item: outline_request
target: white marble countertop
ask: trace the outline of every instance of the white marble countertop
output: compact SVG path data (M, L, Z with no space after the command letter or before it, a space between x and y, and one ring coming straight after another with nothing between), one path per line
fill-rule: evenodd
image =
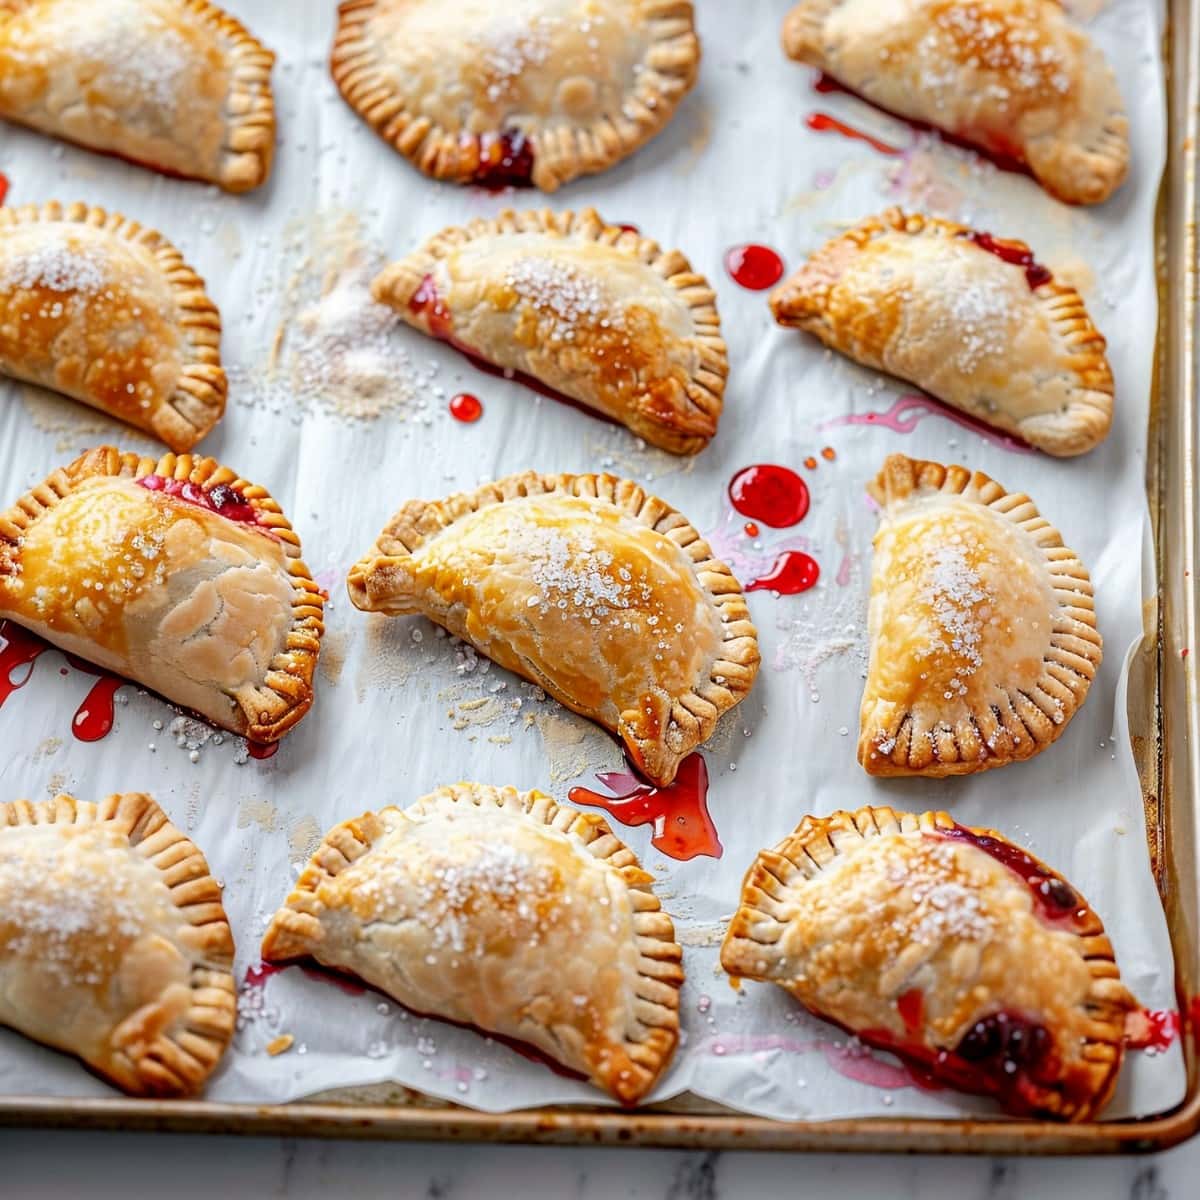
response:
M290 1200L516 1200L720 1200L837 1196L842 1200L1138 1200L1194 1200L1200 1192L1200 1140L1155 1158L1091 1159L989 1159L723 1153L304 1141L0 1130L0 1199L5 1200L132 1200L137 1197L166 1197L170 1200L235 1200L286 1197Z

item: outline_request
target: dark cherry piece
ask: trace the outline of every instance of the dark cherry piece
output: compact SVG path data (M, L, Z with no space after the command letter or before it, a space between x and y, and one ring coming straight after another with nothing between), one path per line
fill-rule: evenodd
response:
M479 163L472 178L474 182L484 188L497 191L507 187L530 187L534 163L533 145L520 130L507 130L498 134L494 133L483 134L474 138L479 152Z
M1052 271L1036 260L1031 249L1022 243L998 238L987 232L973 231L962 235L987 252L992 254L1007 263L1023 267L1030 290L1035 290L1053 279Z
M152 474L136 479L137 484L151 492L160 492L213 512L234 521L250 524L259 524L259 512L240 492L226 484L219 484L207 490L193 483Z

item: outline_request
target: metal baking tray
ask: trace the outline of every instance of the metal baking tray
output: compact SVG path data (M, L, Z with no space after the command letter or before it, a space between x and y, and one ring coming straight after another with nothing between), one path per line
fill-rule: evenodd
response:
M1029 1120L924 1119L854 1119L790 1122L745 1116L686 1095L641 1111L553 1107L498 1115L468 1110L393 1085L342 1091L282 1105L0 1096L0 1125L382 1139L661 1146L678 1148L1006 1154L1095 1154L1158 1151L1180 1143L1200 1130L1200 699L1191 648L1200 656L1194 583L1200 549L1197 474L1200 457L1200 0L1169 0L1164 52L1168 96L1168 158L1158 206L1157 258L1160 311L1146 478L1156 546L1157 593L1144 606L1146 636L1129 678L1129 721L1143 791L1146 836L1175 955L1176 990L1187 1073L1186 1096L1176 1108L1155 1118L1065 1125Z

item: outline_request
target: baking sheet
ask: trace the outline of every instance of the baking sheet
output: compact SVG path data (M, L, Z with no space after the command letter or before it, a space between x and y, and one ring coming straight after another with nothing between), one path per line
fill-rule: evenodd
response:
M363 616L345 600L343 575L405 498L442 495L515 470L614 470L649 484L709 535L744 580L762 574L783 547L805 548L822 564L822 583L801 597L749 596L765 658L757 686L705 749L724 858L677 863L649 847L649 829L617 829L654 873L685 948L684 1045L652 1099L690 1091L753 1114L785 1118L990 1113L988 1103L916 1086L889 1056L865 1052L764 984L731 991L716 966L718 939L752 855L791 830L803 814L871 803L948 808L960 822L997 826L1064 871L1104 917L1128 983L1150 1009L1174 1005L1170 949L1142 835L1141 798L1124 716L1126 669L1153 586L1143 474L1156 312L1152 227L1163 154L1161 6L1140 0L1085 4L1092 31L1116 67L1131 114L1132 178L1102 210L1067 210L1022 177L1004 174L843 96L813 93L811 72L784 59L776 41L783 0L698 4L706 58L700 84L666 132L627 164L549 197L452 189L426 181L376 139L340 101L325 71L333 4L228 2L280 56L274 78L282 138L274 176L262 192L234 199L0 126L0 167L12 180L11 203L82 198L158 226L184 250L222 309L232 397L227 418L203 448L274 491L304 540L305 559L332 595L314 710L270 761L247 760L240 739L218 736L129 685L119 693L114 732L91 745L72 738L71 718L93 682L50 651L0 712L0 793L7 797L147 789L198 842L224 885L244 987L237 1042L207 1091L216 1101L286 1101L330 1088L391 1080L482 1110L603 1101L595 1093L470 1032L414 1017L374 993L354 995L294 968L254 985L258 937L322 831L337 821L461 777L565 793L621 763L608 737L421 622ZM964 463L1030 493L1091 569L1107 654L1086 706L1054 748L1031 763L966 780L873 782L853 761L865 652L863 620L873 520L862 487L891 450ZM446 225L513 204L586 205L685 251L716 286L733 369L719 438L698 460L682 461L639 445L633 436L489 376L366 304L365 283L377 263ZM922 208L1030 241L1047 264L1079 286L1109 343L1119 399L1112 437L1086 458L1061 462L1016 451L919 404L893 407L912 392L773 325L763 295L739 290L720 266L730 244L759 240L780 249L791 266L846 222L892 203ZM106 440L150 452L152 443L82 408L20 384L0 384L0 469L5 502L83 448ZM759 460L787 463L809 479L813 508L799 527L748 540L724 497L732 473ZM0 1092L99 1097L110 1092L72 1062L0 1030ZM1179 1048L1129 1055L1108 1118L1161 1112L1184 1094ZM809 113L823 110L904 150L893 157L804 125ZM482 397L485 417L470 427L449 420L445 400L462 389ZM278 1058L265 1049L282 1032L295 1040ZM890 422L838 423L892 411Z

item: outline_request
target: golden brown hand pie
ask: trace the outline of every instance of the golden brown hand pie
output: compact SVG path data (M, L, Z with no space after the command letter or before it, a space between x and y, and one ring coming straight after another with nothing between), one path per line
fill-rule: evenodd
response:
M1092 585L1085 567L1026 495L1011 493L980 472L892 455L869 490L881 509L875 544L869 612L870 661L862 703L858 759L870 775L963 775L1030 758L1055 742L1084 700L1101 661L1102 640L1096 628Z
M223 728L261 742L274 742L302 718L312 704L312 682L322 631L323 596L301 560L299 539L269 493L212 460L167 454L157 461L101 446L59 470L0 515L0 613L61 648L144 685Z
M605 224L593 209L580 212L505 211L492 220L479 219L464 228L446 228L409 256L387 267L373 283L374 297L394 307L409 324L489 364L524 375L623 424L650 443L674 453L694 453L704 448L717 429L729 366L712 289L679 251L666 251L637 233Z
M581 175L601 171L634 152L667 124L680 100L694 85L701 55L689 0L463 0L451 6L436 0L344 0L331 57L333 77L348 103L390 144L426 174L438 179L495 187L531 184L548 192Z
M408 501L390 521L370 554L352 568L348 581L351 600L360 609L396 615L422 613L504 667L525 676L563 704L618 734L635 763L655 785L671 783L681 760L712 734L718 718L748 693L760 663L757 635L738 581L682 515L634 483L607 475L542 475L529 471L438 502Z
M1046 190L1068 203L1092 204L1104 201L1124 181L1129 161L1128 122L1113 71L1091 39L1069 22L1057 0L801 0L785 19L782 40L788 56L817 67L868 100L900 116L937 127L1000 158L1025 164Z
M761 852L744 878L740 904L721 949L721 965L733 976L778 983L816 1015L837 1024L870 1045L895 1052L956 1089L992 1096L1010 1113L1073 1120L1095 1118L1112 1094L1123 1055L1125 1015L1138 1006L1123 984L1102 921L1062 877L996 832L960 827L945 813L912 814L866 807L825 817L808 816L776 849Z
M173 826L149 795L113 795L95 805L62 794L49 801L0 803L0 1023L40 1042L74 1055L125 1092L140 1096L186 1096L199 1090L213 1071L233 1034L236 1004L231 971L234 947L218 886L198 848Z
M337 826L329 833L266 932L261 953L268 963L310 957L327 966L352 973L414 1010L532 1044L558 1062L584 1075L624 1104L636 1104L648 1093L672 1057L678 1038L681 949L651 887L653 880L601 818L560 807L540 792L462 783L427 794L406 809L388 807Z
M270 171L276 122L269 76L274 58L236 19L204 0L0 0L0 117L101 152L110 153L167 174L209 181L235 193L261 185Z
M220 360L220 317L201 280L163 236L120 215L78 203L65 207L53 202L38 206L0 209L0 373L59 391L160 438L177 453L189 449L208 433L224 414L227 384Z
M820 249L770 296L771 308L779 324L801 328L858 362L908 380L961 411L1054 455L1076 455L1090 450L1107 436L1111 425L1114 387L1103 338L1093 324L1078 291L1055 280L1024 243L995 237L949 221L892 209L866 220Z

